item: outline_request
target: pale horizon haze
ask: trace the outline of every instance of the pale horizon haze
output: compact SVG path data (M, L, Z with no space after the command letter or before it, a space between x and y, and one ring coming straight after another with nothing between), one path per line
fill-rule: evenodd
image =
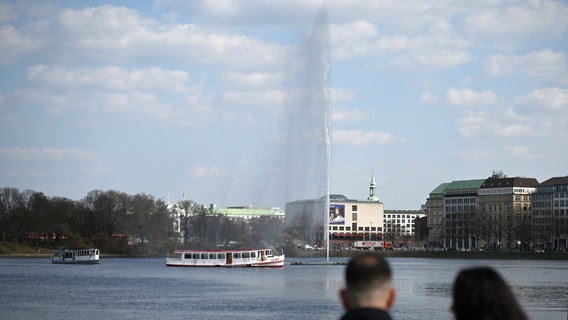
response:
M286 105L296 93L291 86L295 61L305 58L306 36L324 7L328 21L329 93L331 104L331 159L330 192L361 200L367 199L372 172L378 185L377 193L386 210L418 210L438 184L458 180L485 179L496 169L511 177L530 177L541 181L568 174L568 1L421 1L305 0L271 1L258 0L48 1L0 1L0 186L34 190L52 196L81 200L91 190L115 190L130 194L145 193L172 203L184 199L220 207L248 205L283 207L289 199L278 185L285 182L275 173L283 163L265 156L281 157L279 145L286 139ZM306 154L287 154L300 160ZM309 64L301 72L312 74Z

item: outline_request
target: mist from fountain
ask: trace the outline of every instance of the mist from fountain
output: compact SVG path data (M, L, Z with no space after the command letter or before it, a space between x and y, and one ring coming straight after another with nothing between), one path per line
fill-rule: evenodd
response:
M287 126L286 171L288 175L287 184L287 201L295 201L301 199L318 200L304 203L304 209L295 212L287 209L287 220L294 220L294 214L310 212L313 220L307 221L311 228L311 233L321 232L322 225L327 248L327 258L329 262L329 205L331 158L331 101L330 97L329 26L326 9L322 8L311 31L307 34L302 47L301 58L294 64L293 75L289 88L293 88L288 94L285 106L288 117L286 121Z
M245 151L248 146L243 146L243 159L240 175L235 178L237 185L233 186L233 191L244 192L246 200L251 198L273 205L282 205L291 201L307 200L300 212L286 212L286 223L293 223L298 219L304 219L300 223L305 228L309 229L310 239L305 239L313 244L324 239L316 239L316 233L324 231L326 240L328 237L329 197L331 157L331 108L329 84L330 78L329 47L329 28L326 9L322 8L312 28L307 32L296 54L290 56L286 64L283 104L281 108L269 108L273 119L268 133L259 128L259 134L266 134L264 142L249 152Z

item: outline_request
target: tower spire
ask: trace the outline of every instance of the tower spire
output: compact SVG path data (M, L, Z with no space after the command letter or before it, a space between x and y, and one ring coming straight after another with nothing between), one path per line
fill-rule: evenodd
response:
M369 189L369 197L366 199L369 201L379 201L379 199L376 193L377 185L375 181L374 171L373 169Z

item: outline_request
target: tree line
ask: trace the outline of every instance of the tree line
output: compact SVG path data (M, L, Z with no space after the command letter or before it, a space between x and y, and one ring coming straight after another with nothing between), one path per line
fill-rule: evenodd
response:
M293 250L296 243L309 235L299 234L294 225L285 225L284 221L271 217L263 217L249 220L229 218L212 212L207 208L190 200L185 200L176 204L184 213L179 220L179 233L174 226L176 220L171 207L162 200L144 193L132 195L113 190L92 190L83 198L77 201L62 197L49 197L41 192L5 187L0 190L0 234L2 241L21 243L44 248L76 248L97 247L104 253L112 253L130 255L162 256L168 251L193 248L210 249L221 247L245 247L268 246Z

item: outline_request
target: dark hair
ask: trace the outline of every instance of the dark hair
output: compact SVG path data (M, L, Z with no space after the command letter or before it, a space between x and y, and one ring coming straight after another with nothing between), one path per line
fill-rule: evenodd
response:
M510 288L500 275L494 270L488 267L477 267L463 270L459 273L454 283L453 290L453 301L452 310L457 320L527 320L527 317L518 303Z
M364 291L377 284L378 283L383 283L391 280L391 270L387 261L381 255L370 253L365 253L365 254L352 258L347 266L345 274L347 290Z

